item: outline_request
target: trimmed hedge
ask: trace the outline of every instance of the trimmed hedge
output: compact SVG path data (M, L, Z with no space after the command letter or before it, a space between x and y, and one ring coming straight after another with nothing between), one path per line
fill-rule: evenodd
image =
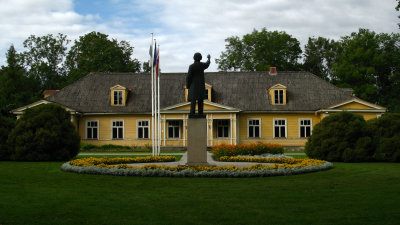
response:
M308 157L331 161L357 162L376 161L385 161L400 162L400 114L394 114L388 113L376 119L365 121L362 116L347 112L340 112L326 117L318 124L314 127L313 132L306 144L305 151Z
M22 117L17 120L17 124L10 134L7 142L12 152L11 159L19 161L67 161L78 155L79 149L80 137L70 120L71 115L69 113L59 106L54 104L44 104L33 108L27 109Z
M305 153L311 158L315 158L330 161L353 161L353 151L356 147L357 141L362 137L366 136L366 123L363 117L349 112L340 112L326 117L313 128L313 132L305 146Z

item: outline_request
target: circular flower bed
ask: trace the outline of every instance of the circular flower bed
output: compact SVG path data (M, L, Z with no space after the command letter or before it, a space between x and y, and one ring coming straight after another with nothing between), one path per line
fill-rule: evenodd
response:
M165 166L152 164L146 165L142 167L127 165L127 163L152 162L170 162L176 159L170 156L147 156L149 157L127 158L93 158L77 159L63 164L61 168L63 171L90 174L101 174L121 176L156 176L179 177L254 177L275 176L299 174L329 169L333 167L332 163L320 160L308 159L276 158L250 157L236 157L226 156L220 157L220 161L237 162L255 162L260 163L247 167L239 167L234 165L228 166Z

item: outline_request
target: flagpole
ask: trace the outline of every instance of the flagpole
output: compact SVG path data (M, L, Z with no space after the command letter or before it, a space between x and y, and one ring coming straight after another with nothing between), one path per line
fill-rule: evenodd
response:
M151 33L152 38L151 45L151 59L149 63L151 64L151 93L152 101L151 99L152 109L152 117L151 130L152 148L152 154L154 157L155 153L155 129L154 107L154 78L153 74L154 70L153 65L154 58L153 41L154 41L153 37L153 33Z
M157 82L156 73L157 73L154 63L157 59L157 53L158 55L157 48L156 39L154 39L154 44L153 63L152 61L153 67L153 72L154 88L153 86L154 92L154 102L153 100L154 108L154 151L154 155L157 156L158 154L158 122L157 105L158 107L157 100L158 102L157 95Z
M156 68L158 84L158 108L157 106L158 112L158 155L160 155L161 135L161 128L160 111L160 78L159 67L159 63L160 57L159 56L160 48L159 50L160 45L158 45L157 54L157 61Z

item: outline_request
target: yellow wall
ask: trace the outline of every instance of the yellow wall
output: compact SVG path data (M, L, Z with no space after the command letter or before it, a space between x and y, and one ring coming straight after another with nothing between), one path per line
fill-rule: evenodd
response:
M79 133L83 143L100 144L100 145L107 144L129 145L134 146L143 146L147 144L151 144L151 139L146 140L137 138L137 120L149 120L149 124L151 125L151 120L151 116L147 115L100 115L96 116L85 116L79 119ZM98 120L99 131L98 140L86 140L86 120ZM123 140L112 140L112 120L124 120L124 131ZM149 136L151 136L151 126L150 127L149 132Z
M283 113L269 114L246 113L242 114L228 113L215 113L207 115L208 132L207 145L211 147L220 144L246 144L262 142L267 143L275 143L287 146L304 146L307 140L306 138L300 138L299 127L299 119L312 119L312 128L323 119L323 114L308 113L296 114ZM89 143L98 145L111 144L134 146L140 146L151 145L151 139L142 140L137 138L137 120L148 120L150 125L149 130L149 134L151 137L151 115L110 115L84 116L80 118L73 116L72 122L77 126L79 120L79 131L83 143ZM161 125L162 129L161 136L161 146L187 146L187 124L188 114L161 114ZM232 121L229 130L229 138L216 138L216 119L226 119ZM99 140L86 140L86 121L95 120L99 121ZM248 130L247 123L248 119L261 119L261 138L248 138ZM167 120L180 120L182 125L180 132L180 138L176 139L168 139ZM273 132L274 128L273 119L286 119L287 138L274 138ZM124 120L124 140L112 140L112 120ZM360 113L366 120L376 118L378 113Z
M351 102L351 103L346 104L339 107L336 108L338 109L372 109L372 108L366 105L355 102Z
M378 118L376 117L380 114L378 113L355 113L363 116L365 120L368 120Z
M312 126L315 126L320 120L320 116L313 113L306 114L241 114L239 117L239 127L240 143L245 144L261 142L272 143L277 143L292 146L303 146L307 139L303 138L300 138L299 127L299 119L312 119ZM248 132L247 123L248 119L261 119L261 138L248 138ZM286 119L287 137L285 138L274 138L274 119Z

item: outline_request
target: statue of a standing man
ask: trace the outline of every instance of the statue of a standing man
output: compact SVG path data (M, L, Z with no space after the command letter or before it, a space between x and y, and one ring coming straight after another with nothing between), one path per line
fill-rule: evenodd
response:
M210 64L210 55L206 55L208 59L206 63L200 62L203 56L199 53L195 53L193 58L195 62L189 66L186 82L186 86L188 89L188 99L191 103L191 107L189 117L196 117L195 114L196 100L198 104L198 117L204 117L203 110L203 103L205 95L205 85L204 70L208 68Z

